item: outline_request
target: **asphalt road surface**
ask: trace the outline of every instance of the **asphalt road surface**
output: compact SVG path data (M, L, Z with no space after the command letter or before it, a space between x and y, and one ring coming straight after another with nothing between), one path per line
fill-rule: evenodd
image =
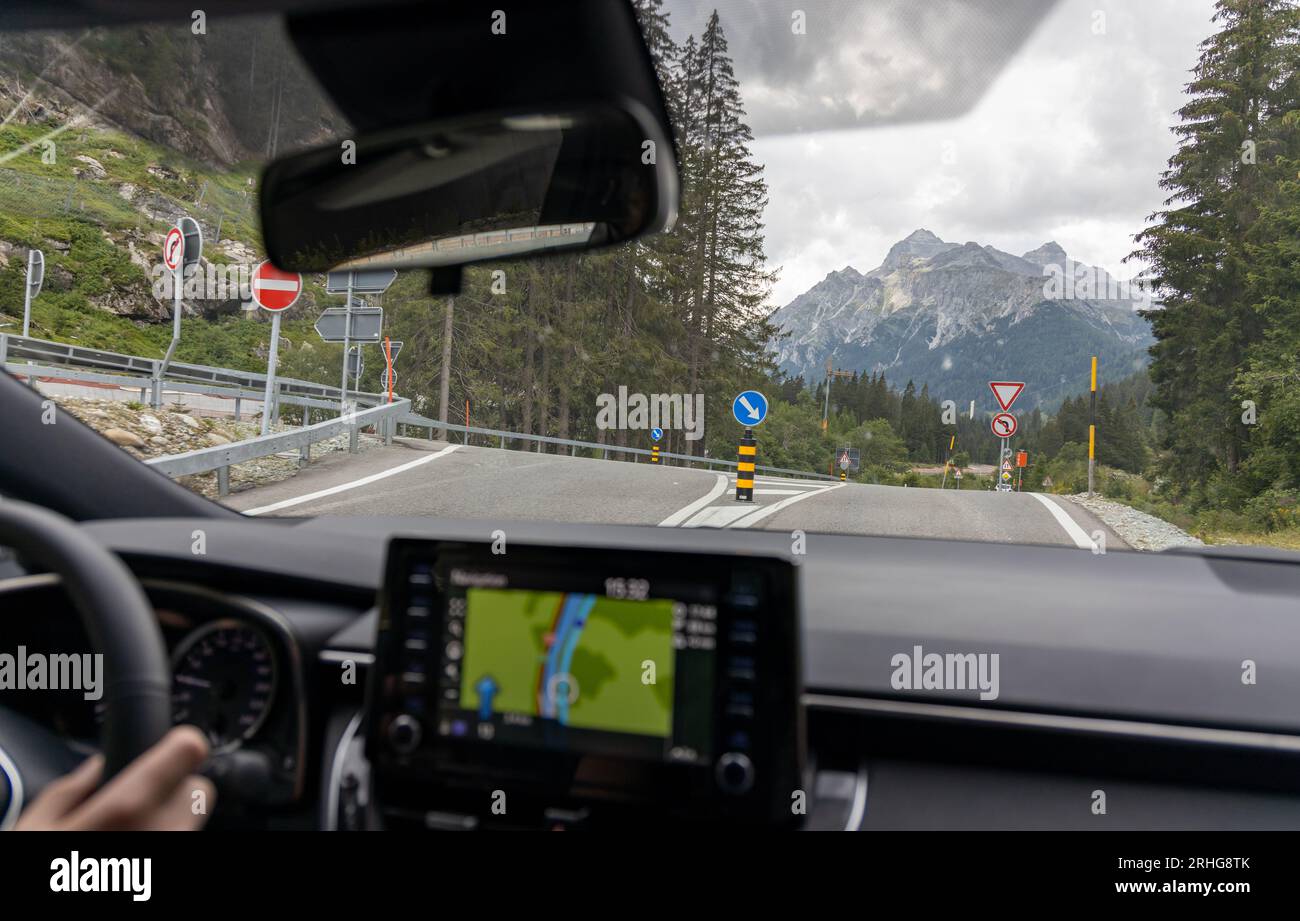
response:
M407 515L457 518L658 525L668 527L719 527L944 538L1016 543L1061 544L1092 549L1094 532L1104 532L1107 549L1125 548L1123 541L1085 510L1067 500L1043 495L893 487L763 476L756 477L753 503L734 500L734 474L466 446L401 438L390 447L372 449L360 455L332 454L290 479L228 496L225 504L250 514L288 516L343 515Z

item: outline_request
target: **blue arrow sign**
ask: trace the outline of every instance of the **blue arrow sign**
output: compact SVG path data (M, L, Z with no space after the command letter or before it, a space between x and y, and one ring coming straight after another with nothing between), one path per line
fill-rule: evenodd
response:
M651 429L650 434L653 441L657 442L663 437L663 429L656 427Z
M490 719L492 711L493 701L498 688L497 683L490 675L485 675L475 684L475 690L479 696L479 719L484 721Z
M763 422L768 412L768 403L765 397L757 391L749 390L741 393L734 399L732 409L734 418L743 426L754 426Z

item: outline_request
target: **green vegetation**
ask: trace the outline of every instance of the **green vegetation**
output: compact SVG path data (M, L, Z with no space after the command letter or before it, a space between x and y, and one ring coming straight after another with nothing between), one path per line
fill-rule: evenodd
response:
M595 426L597 396L625 387L638 393L705 394L704 439L694 442L670 427L662 445L668 452L734 458L738 433L730 414L731 395L753 386L771 396L771 412L759 434L759 464L831 473L841 446L860 450L862 482L937 488L943 476L917 470L952 462L964 468L962 489L991 488L993 479L970 473L969 465L996 463L998 446L985 416L968 419L963 407L942 407L921 384L864 372L834 379L827 408L825 382L781 377L766 346L774 334L763 307L772 277L765 264L763 214L767 195L720 20L715 13L701 33L678 44L671 36L660 0L636 0L675 128L684 194L675 230L632 245L559 258L471 267L457 298L429 298L422 273L405 273L383 297L387 333L404 342L396 388L426 415L495 428L647 448L646 433ZM1300 20L1293 0L1219 0L1219 32L1207 39L1176 132L1182 143L1161 180L1171 200L1136 241L1164 307L1149 313L1157 343L1149 376L1125 358L1103 359L1096 411L1098 490L1209 538L1296 544L1300 525L1300 68ZM39 245L48 257L45 287L33 307L33 335L159 358L170 340L169 307L153 299L151 275L161 235L180 213L192 214L204 228L208 261L226 262L213 237L258 247L253 162L216 167L135 135L47 117L0 127L0 311L6 332L20 323L26 248ZM1022 411L1015 446L1029 453L1026 488L1075 493L1086 488L1089 394L1078 392L1052 411ZM264 369L270 323L230 302L184 320L178 360L252 370ZM283 375L334 384L340 378L341 346L321 343L311 327L320 309L344 301L323 291L323 276L311 276L302 300L284 320L279 364ZM118 73L135 73L149 88L188 66L174 43L124 30L115 36L95 33L87 45ZM244 154L275 143L269 95L232 110ZM216 66L224 74L258 72L271 46L231 41ZM378 391L382 356L368 347L361 388ZM159 52L149 71L136 74L142 43ZM1088 369L1061 369L1085 381Z
M1292 0L1218 0L1214 19L1221 29L1205 41L1175 131L1181 143L1159 183L1169 194L1167 206L1139 236L1136 256L1147 261L1164 307L1149 313L1157 343L1152 350L1153 405L1166 416L1159 437L1161 498L1186 514L1248 524L1252 530L1281 534L1297 527L1296 505L1300 498L1300 235L1300 60L1295 51L1300 35L1300 11Z

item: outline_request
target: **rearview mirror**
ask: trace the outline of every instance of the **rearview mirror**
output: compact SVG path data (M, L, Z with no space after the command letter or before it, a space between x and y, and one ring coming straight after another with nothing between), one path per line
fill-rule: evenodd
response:
M271 162L262 176L261 211L263 240L272 263L291 272L364 267L448 267L479 261L614 244L670 227L677 213L678 183L673 143L654 72L629 6L608 0L582 0L565 4L532 4L500 21L505 33L493 32L501 11L478 5L415 4L422 18L401 20L424 24L394 31L391 18L330 13L290 22L290 36L338 106L360 130L355 137ZM343 78L330 64L346 42L348 62L367 61ZM402 99L366 104L392 86L404 86Z

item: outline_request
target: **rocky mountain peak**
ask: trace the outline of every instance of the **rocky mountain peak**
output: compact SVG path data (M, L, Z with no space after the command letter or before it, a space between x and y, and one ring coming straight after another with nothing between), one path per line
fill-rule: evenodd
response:
M1068 257L1064 249L1055 241L1048 241L1036 249L1024 253L1021 258L1036 265L1041 266L1054 264L1064 266Z

